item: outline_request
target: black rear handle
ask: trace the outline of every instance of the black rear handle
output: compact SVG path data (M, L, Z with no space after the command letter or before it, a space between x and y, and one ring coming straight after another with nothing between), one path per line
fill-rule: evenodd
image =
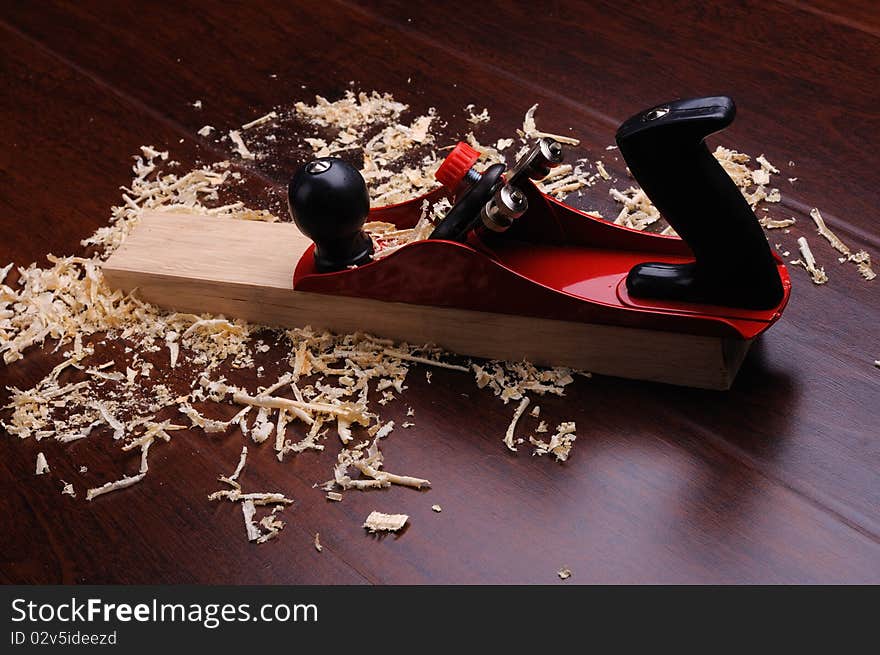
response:
M696 262L689 264L650 262L639 264L629 272L626 283L631 296L703 303L755 309L768 309L777 305L783 297L783 288L772 252L757 218L738 188L707 148L704 138L731 125L737 111L730 97L718 96L672 101L641 112L623 122L616 134L617 144L632 174L663 216L693 251Z

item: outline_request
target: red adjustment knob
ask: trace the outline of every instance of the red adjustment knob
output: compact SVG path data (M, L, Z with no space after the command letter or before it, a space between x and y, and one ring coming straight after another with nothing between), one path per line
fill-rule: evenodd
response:
M464 178L467 173L474 165L480 156L480 152L471 147L465 142L459 142L443 162L435 173L435 177L442 185L451 190L455 190Z

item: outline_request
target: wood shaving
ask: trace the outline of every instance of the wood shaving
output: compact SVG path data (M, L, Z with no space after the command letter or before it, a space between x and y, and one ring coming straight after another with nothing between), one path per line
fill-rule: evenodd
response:
M100 487L88 489L86 499L90 501L99 496L115 491L127 488L139 482L145 477L145 473L140 473L133 476L124 476L119 480L106 483Z
M768 217L764 217L758 220L762 226L767 229L780 229L787 228L797 223L794 217L787 219L772 219Z
M229 427L230 423L207 418L202 415L190 405L188 403L184 403L179 406L179 411L187 416L190 420L193 427L200 427L207 433L225 433Z
M843 243L827 226L817 207L810 210L810 215L817 227L817 232L828 241L834 249L848 257L852 255L850 248Z
M36 458L35 475L41 475L50 471L50 469L45 456L42 452L38 452Z
M760 168L752 170L745 165L751 160L748 155L718 145L713 154L740 190L753 210L762 202L776 203L780 201L781 197L778 189L767 189L766 186L770 181L771 174L778 174L778 170L769 163L762 154L755 160L760 164Z
M375 91L369 94L365 92L355 93L349 90L342 99L332 102L321 96L316 96L314 106L299 101L295 105L295 112L316 126L333 127L345 130L386 122L396 121L408 107L404 104L395 101L390 93L381 94Z
M176 332L170 331L166 335L165 342L169 352L169 361L171 368L175 368L179 357L179 344L177 341L178 335Z
M278 492L267 492L243 493L238 478L245 468L247 457L247 448L243 447L236 470L229 476L219 476L219 480L228 485L231 489L222 489L209 495L208 499L212 501L225 499L230 502L241 502L242 510L248 542L264 543L277 537L286 524L277 519L277 514L294 501ZM254 520L258 506L271 505L275 506L272 511L258 522Z
M268 505L281 503L290 505L293 501L279 492L262 492L244 493L237 487L230 490L224 489L214 492L209 495L209 500L216 500L225 499L231 502L236 502L250 500L256 505Z
M847 261L855 263L861 275L868 280L872 280L876 278L876 274L871 267L871 262L869 254L863 250L853 253L849 247L835 234L828 228L821 214L817 208L813 208L810 212L810 215L816 225L818 233L828 241L832 247L843 255L842 261Z
M759 169L757 170L753 170L751 174L753 182L757 185L764 185L769 184L770 180L770 174L767 170Z
M567 567L561 567L557 573L560 579L565 580L571 577L572 571Z
M376 511L372 511L362 526L373 533L381 531L395 532L401 529L405 525L409 518L407 514L386 514Z
M533 455L542 456L546 454L553 454L559 462L563 462L567 460L570 454L572 446L576 439L575 431L576 427L574 422L566 422L557 426L557 432L551 437L549 442L547 442L530 437L528 441L536 447L533 451Z
M344 496L340 493L331 491L326 493L326 499L330 501L337 502L341 502Z
M254 520L256 509L254 502L249 499L244 501L243 501L241 505L248 541L258 541L262 535L262 534Z
M442 512L442 508L440 505L436 504L434 506L433 504L431 508L434 512L438 513Z
M591 187L600 176L598 173L590 173L587 169L587 161L582 159L576 162L574 166L570 164L563 164L551 169L547 176L537 183L540 190L560 200L564 200L567 196L586 187Z
M241 136L240 132L236 130L230 130L228 134L235 147L237 154L244 159L255 159L255 155L249 150Z
M491 121L488 110L489 109L485 108L479 114L475 113L475 107L472 103L466 106L465 111L468 112L467 121L475 125L483 123L487 123Z
M238 464L235 470L227 479L229 481L236 481L243 470L246 464L248 451L247 446L243 446Z
M76 496L76 492L73 483L67 483L62 480L62 485L63 485L61 493L63 495L67 495L73 498L77 497Z
M337 465L334 471L334 479L326 484L334 484L343 490L352 489L362 490L389 487L393 485L405 486L417 489L430 488L431 482L425 479L412 476L400 475L381 470L385 459L378 446L379 440L386 437L393 428L393 421L385 425L386 431L378 430L366 449L363 445L350 449L343 449L337 457ZM351 468L357 469L365 478L353 479L347 474Z
M211 132L216 130L214 127L209 125L205 125L196 132L201 136L206 137L210 136Z
M398 359L407 361L436 367L465 372L470 372L467 367L411 354L394 349L385 349L384 353L394 359Z
M574 138L544 132L537 129L534 116L539 104L535 103L525 114L522 132L524 136L530 139L537 139L546 137L551 138L559 142L574 146L579 145L580 141Z
M506 159L505 155L495 148L487 144L481 144L472 132L468 132L465 137L466 142L480 153L477 164L486 166L498 163L506 163Z
M630 187L623 191L613 188L608 192L612 198L624 206L614 221L615 224L642 231L658 221L661 217L659 212L642 189L638 187Z
M319 533L316 532L314 538L314 546L315 550L319 552L319 553L323 551L323 547L320 542L320 538Z
M277 537L286 524L276 518L276 513L282 510L283 506L276 506L269 515L263 517L259 522L259 526L263 532L256 540L257 543L264 543Z
M94 408L97 409L104 422L114 430L113 439L119 439L124 435L126 427L123 423L114 417L111 412L106 403L97 401L93 403Z
M149 450L151 446L155 439L151 438L144 440L141 446L141 458L139 470L139 474L145 474L149 471L148 460L148 456Z
M817 286L827 282L828 278L823 268L817 265L813 254L805 237L801 237L796 240L801 254L801 259L791 261L791 265L798 265L803 267L810 275L812 280Z
M503 440L505 444L510 451L516 452L517 449L514 443L514 438L516 426L520 418L529 404L530 400L526 395L521 401L514 413L512 420L507 429L505 436Z
M548 369L539 369L528 362L508 362L493 361L483 364L471 364L478 389L488 388L506 404L511 400L521 400L528 391L542 395L549 393L560 396L564 395L564 388L573 382L572 370L564 367L556 367Z
M423 203L421 216L414 228L398 229L393 223L381 222L367 222L364 226L364 230L373 238L375 251L373 255L374 259L380 259L398 250L402 247L412 242L427 239L439 220L443 218L453 205L448 197L444 197L431 204L426 198Z
M767 160L763 154L761 154L756 158L756 162L760 165L762 169L769 173L778 174L780 171Z
M265 115L260 117L241 126L241 130L247 130L259 126L266 124L277 118L278 116L277 112L271 111Z

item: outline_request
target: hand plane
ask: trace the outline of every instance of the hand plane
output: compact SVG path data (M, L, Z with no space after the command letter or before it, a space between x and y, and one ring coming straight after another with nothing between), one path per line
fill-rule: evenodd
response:
M562 144L544 137L510 169L501 163L477 170L478 151L459 143L436 172L443 186L422 197L391 206L370 208L368 190L358 171L340 159L322 158L306 163L293 175L287 192L293 223L261 223L166 213L145 214L124 243L104 264L107 282L125 290L137 289L144 300L181 311L214 313L272 326L311 326L339 332L365 331L412 343L433 343L459 354L492 359L527 359L539 365L566 366L595 373L714 389L729 388L752 341L780 317L791 293L787 269L771 250L751 208L704 143L707 136L730 125L736 108L727 96L669 102L636 114L621 125L615 137L629 170L679 236L663 236L618 226L570 207L541 192L535 183L564 160ZM456 201L426 239L414 241L383 257L363 227L365 221L383 221L405 230L420 221L422 203L453 194Z

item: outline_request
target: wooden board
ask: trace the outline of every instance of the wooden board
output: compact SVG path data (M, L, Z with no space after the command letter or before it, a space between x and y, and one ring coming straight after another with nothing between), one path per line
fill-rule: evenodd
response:
M187 312L220 314L274 327L313 327L343 333L364 331L410 343L433 343L458 354L492 359L527 360L540 365L561 366L609 375L711 389L728 389L751 342L718 338L482 312L300 292L292 289L293 270L310 243L293 224L255 222L179 213L146 212L120 249L107 260L103 271L110 285L127 291L137 289L138 297L160 306Z

